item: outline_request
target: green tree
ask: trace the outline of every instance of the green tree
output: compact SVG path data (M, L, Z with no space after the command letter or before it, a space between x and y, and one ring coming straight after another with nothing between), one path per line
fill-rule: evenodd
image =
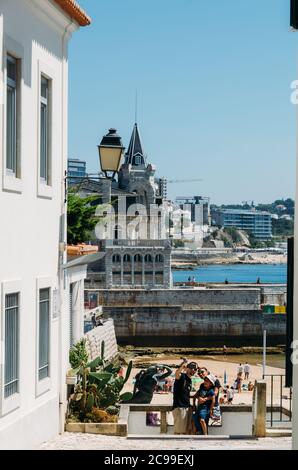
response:
M227 227L223 230L232 238L233 243L238 244L236 243L241 243L242 239L237 228L235 227Z
M272 231L274 236L278 236L285 237L293 236L294 230L294 222L293 220L281 219L272 219Z
M95 198L94 196L82 198L77 195L71 191L68 195L67 229L67 242L70 244L74 244L81 243L87 241L98 220L95 216L96 207L91 205Z

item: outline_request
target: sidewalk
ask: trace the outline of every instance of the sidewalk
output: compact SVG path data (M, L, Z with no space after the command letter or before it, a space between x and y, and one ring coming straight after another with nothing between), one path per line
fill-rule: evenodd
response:
M45 443L41 444L37 449L42 450L109 450L113 451L118 450L178 450L207 450L228 450L232 449L247 450L291 450L292 438L265 438L257 440L216 440L208 441L187 439L183 440L151 440L131 440L124 437L116 437L76 433L65 433L65 434Z

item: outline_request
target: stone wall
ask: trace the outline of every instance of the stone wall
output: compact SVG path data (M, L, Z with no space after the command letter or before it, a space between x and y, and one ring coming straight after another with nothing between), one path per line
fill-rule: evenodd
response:
M108 306L120 306L125 307L144 306L154 306L158 307L167 306L182 306L189 309L200 310L259 310L261 301L261 293L259 288L237 289L232 288L226 289L217 288L215 289L189 289L156 289L148 290L134 289L126 290L120 289L98 290L99 296L99 305Z
M264 314L259 310L214 310L210 311L198 310L187 310L181 306L165 307L103 307L103 313L114 319L116 334L118 343L151 346L188 346L199 347L216 346L220 347L224 344L232 346L257 346L262 345L263 335L263 329L267 329L267 345L285 344L286 316L281 314Z
M91 359L95 359L97 357L101 355L101 344L103 340L105 344L104 355L104 359L108 360L116 356L118 351L114 325L114 320L110 318L105 321L103 325L97 327L91 330L85 334L86 342L86 347Z

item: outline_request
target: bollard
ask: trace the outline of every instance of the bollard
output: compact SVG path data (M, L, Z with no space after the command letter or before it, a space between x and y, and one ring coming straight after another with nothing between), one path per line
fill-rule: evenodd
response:
M256 437L266 437L266 381L256 381L255 384L254 402L253 406L254 410L253 423L253 435Z

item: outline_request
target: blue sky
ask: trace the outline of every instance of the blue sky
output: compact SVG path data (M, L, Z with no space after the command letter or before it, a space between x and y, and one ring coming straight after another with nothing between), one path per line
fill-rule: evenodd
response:
M87 160L88 172L97 172L99 168L97 146L103 134L111 127L116 127L127 148L134 121L135 90L138 89L138 123L148 160L157 166L157 175L173 179L187 179L202 178L202 182L169 184L169 195L173 197L181 195L199 195L210 196L213 203L241 202L247 200L269 202L277 198L295 196L296 108L290 101L290 83L298 77L297 66L298 33L289 32L289 0L103 0L79 0L93 20L92 25L81 29L72 36L69 52L69 156Z

